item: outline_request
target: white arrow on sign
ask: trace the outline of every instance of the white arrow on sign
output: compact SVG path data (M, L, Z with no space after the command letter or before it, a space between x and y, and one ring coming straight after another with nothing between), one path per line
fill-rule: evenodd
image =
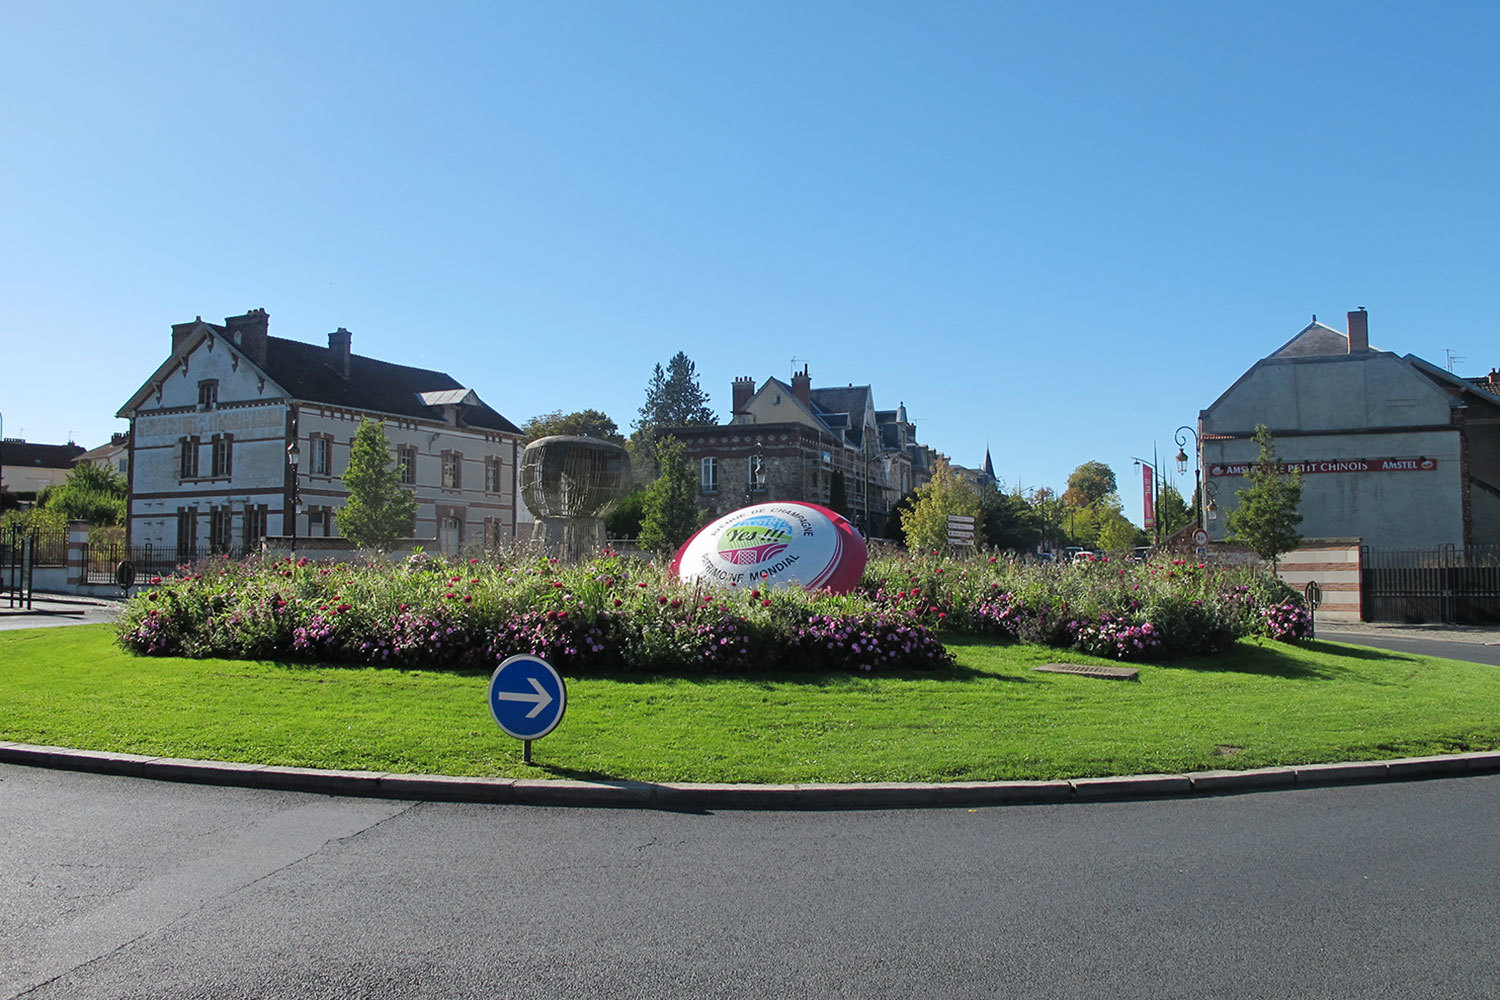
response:
M527 677L528 681L537 693L531 694L520 692L496 692L495 696L496 700L527 702L534 703L534 707L524 717L528 719L534 718L550 704L553 698L535 677Z

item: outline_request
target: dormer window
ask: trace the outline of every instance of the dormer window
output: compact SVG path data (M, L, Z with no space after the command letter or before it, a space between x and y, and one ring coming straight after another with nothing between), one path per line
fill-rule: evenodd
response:
M211 410L217 408L219 381L215 380L201 380L198 386L198 410Z

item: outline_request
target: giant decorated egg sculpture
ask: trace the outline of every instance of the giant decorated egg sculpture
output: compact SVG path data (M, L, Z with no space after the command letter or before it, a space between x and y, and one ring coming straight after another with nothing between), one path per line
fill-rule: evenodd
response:
M839 593L851 591L861 579L867 559L866 544L858 532L842 515L821 506L800 502L772 502L748 506L724 516L699 530L677 552L669 568L684 582L697 581L719 585L771 587L797 585L807 589L823 589Z

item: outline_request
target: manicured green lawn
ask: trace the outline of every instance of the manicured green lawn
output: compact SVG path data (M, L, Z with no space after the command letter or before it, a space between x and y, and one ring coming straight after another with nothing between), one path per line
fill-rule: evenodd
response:
M1210 660L1141 667L1139 683L1030 672L1044 662L1105 662L1043 648L950 639L961 668L947 673L889 677L772 675L749 678L569 677L569 706L561 727L533 746L537 768L520 764L521 744L501 734L487 712L487 675L246 661L136 658L117 649L110 625L0 632L0 739L145 754L272 764L457 775L582 777L668 781L760 782L939 781L1056 778L1337 761L1500 748L1500 668L1320 642L1299 647L1252 641Z

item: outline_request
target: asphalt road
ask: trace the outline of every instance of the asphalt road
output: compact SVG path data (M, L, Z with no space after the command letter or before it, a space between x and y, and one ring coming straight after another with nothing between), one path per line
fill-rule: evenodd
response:
M60 998L381 997L645 998L668 997L1234 997L1496 997L1500 955L1493 946L1500 898L1500 776L1165 801L886 812L698 814L394 802L160 783L0 765L0 997Z
M1322 640L1371 647L1416 655L1439 657L1500 666L1500 645L1471 642L1437 640L1424 637L1418 632L1371 634L1341 634L1328 630L1320 630L1317 637Z

